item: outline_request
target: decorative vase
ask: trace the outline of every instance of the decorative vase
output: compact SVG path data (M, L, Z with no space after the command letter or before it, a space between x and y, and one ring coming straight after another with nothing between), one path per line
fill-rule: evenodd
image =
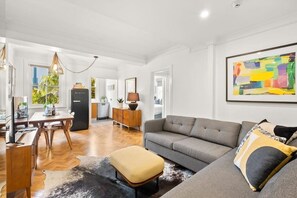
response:
M121 108L123 108L123 103L119 103L119 108L123 109Z

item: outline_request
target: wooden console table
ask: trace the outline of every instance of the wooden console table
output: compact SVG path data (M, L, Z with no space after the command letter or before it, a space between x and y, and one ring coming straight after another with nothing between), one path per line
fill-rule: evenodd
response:
M22 134L18 140L22 144L7 144L6 148L7 180L7 193L14 192L21 189L26 189L27 197L31 197L31 186L33 174L35 169L37 165L38 145L39 132L37 128L36 130Z
M129 128L130 130L131 126L133 128L137 126L140 131L141 121L141 110L134 110L117 108L113 108L113 122L116 123L123 125Z

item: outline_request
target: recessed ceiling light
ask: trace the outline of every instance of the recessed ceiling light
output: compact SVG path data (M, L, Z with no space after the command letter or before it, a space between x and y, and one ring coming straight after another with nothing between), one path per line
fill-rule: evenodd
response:
M209 15L209 11L208 10L204 10L200 13L200 17L203 18L203 19L208 17Z
M232 7L237 8L239 8L241 5L241 0L236 0L232 2Z

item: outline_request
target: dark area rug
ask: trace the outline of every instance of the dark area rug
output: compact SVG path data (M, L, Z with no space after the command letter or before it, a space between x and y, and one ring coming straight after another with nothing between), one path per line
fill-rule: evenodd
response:
M119 180L115 178L115 171L109 163L108 158L90 157L82 156L78 158L82 161L80 165L70 170L64 171L45 171L46 175L45 186L45 197L50 198L61 198L65 197L70 198L76 198L80 197L95 198L103 197L110 198L116 197L117 198L126 198L134 197L134 189L130 188L119 176ZM163 175L159 179L159 191L156 190L156 183L153 181L139 188L138 193L138 198L151 197L159 197L180 183L189 178L194 174L190 171L182 167L166 161Z

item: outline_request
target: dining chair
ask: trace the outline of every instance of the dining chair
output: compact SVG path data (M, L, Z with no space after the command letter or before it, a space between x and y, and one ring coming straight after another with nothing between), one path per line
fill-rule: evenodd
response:
M64 128L65 127L64 123L60 122L61 121L58 121L49 123L45 126L45 130L49 132L50 141L49 142L49 147L51 150L53 141L55 131L62 129L63 130L67 140L68 144L70 148L71 149L72 149L72 145L70 136L68 131L65 131ZM70 113L73 117L75 113L73 112ZM72 125L72 120L69 127L69 129ZM66 130L68 130L67 128Z
M49 139L49 135L47 130L45 129L47 128L42 128L41 133L44 133L46 143L46 147L50 148Z

